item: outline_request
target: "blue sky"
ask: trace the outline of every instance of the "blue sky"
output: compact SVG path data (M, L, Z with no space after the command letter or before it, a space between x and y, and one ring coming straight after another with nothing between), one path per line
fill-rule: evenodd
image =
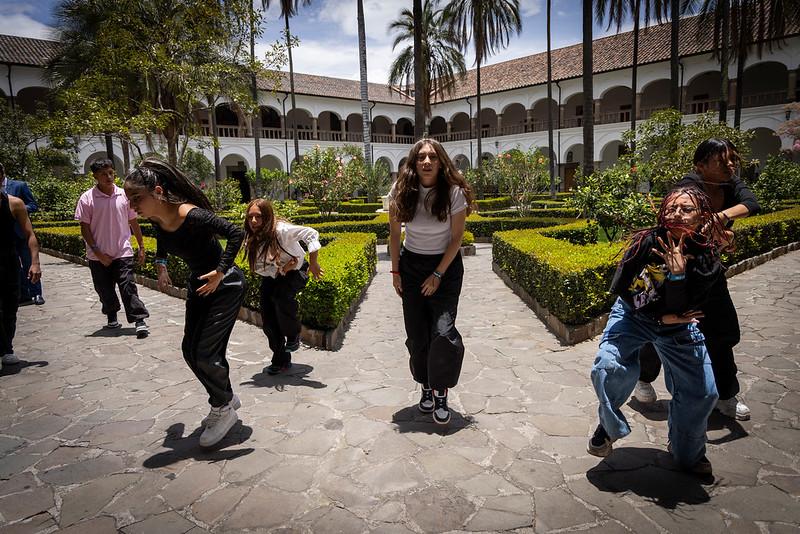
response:
M293 50L295 71L358 80L358 45L355 0L312 0L311 7L302 7L298 15L291 20L292 31L300 40L300 46ZM386 83L389 66L395 54L391 50L393 36L386 31L389 23L397 17L402 8L411 8L412 0L364 0L368 58L368 75L371 82ZM52 11L57 2L53 0L0 0L0 33L48 39L53 24ZM543 51L546 47L545 0L520 0L523 27L521 35L513 37L508 47L489 59L490 64ZM553 0L554 19L552 26L553 47L557 48L581 42L581 0ZM283 23L279 16L278 2L273 2L273 6L265 15L265 31L259 47L265 51L270 43L279 38ZM603 26L595 25L595 38L612 33ZM467 54L468 67L473 67L473 58Z

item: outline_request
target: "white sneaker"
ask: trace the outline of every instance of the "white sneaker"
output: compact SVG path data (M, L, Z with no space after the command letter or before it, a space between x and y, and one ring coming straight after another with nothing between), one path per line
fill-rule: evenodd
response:
M237 394L234 393L230 405L234 410L238 410L241 406L241 402ZM213 406L210 411L208 416L201 421L201 427L207 426L207 423L212 411L213 411Z
M212 408L206 422L206 426L199 439L199 445L202 447L210 447L215 445L225 437L238 420L238 416L235 410L229 404L218 408Z
M658 399L657 394L651 383L638 380L634 390L633 396L637 401L643 404L648 404L653 403Z
M748 406L743 403L738 401L737 397L731 397L733 398L722 400L717 400L716 409L725 416L739 420L750 420L750 410Z
M20 363L20 360L18 356L17 357L14 353L10 353L2 356L2 364L7 365L11 365Z

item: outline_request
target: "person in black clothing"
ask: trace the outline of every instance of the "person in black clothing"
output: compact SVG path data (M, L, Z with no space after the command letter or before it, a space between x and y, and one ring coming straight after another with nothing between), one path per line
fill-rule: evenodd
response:
M718 398L703 335L696 326L702 315L701 309L724 273L719 261L717 236L722 226L711 210L708 197L696 187L682 187L674 190L665 197L658 214L658 226L635 234L614 276L610 290L619 296L611 311L591 373L592 382L599 400L599 424L586 448L591 455L605 457L612 453L612 443L630 433L630 427L620 408L630 395L639 375L639 349L647 343L652 343L664 366L667 386L672 395L669 416L669 449L677 463L683 468L701 474L711 474L711 464L705 456L706 421Z
M734 219L746 217L759 211L759 205L755 196L735 172L740 163L740 157L734 145L726 139L711 138L700 144L694 155L695 173L685 176L675 187L692 185L703 189L708 196L716 219L724 225L719 240L725 243L731 243L734 235L730 229ZM742 420L750 419L750 409L736 397L740 390L734 358L733 347L740 341L740 331L738 318L724 276L719 278L703 308L704 316L698 324L705 337L720 398L716 408L726 416ZM633 396L642 403L654 402L657 397L651 384L659 374L661 365L652 345L646 345L640 352L641 374Z
M26 277L34 285L41 279L38 242L33 232L24 202L19 198L7 195L3 190L0 194L0 280L4 280L0 287L0 357L0 370L3 363L18 363L19 359L14 355L13 342L15 334L17 313L19 304L20 282L19 272L21 267L15 244L18 229L25 239L31 255L31 260Z
M157 241L156 263L158 270L158 285L163 290L172 284L167 268L167 256L170 252L185 261L190 271L184 333L182 349L185 360L208 392L211 410L203 422L205 428L199 440L201 446L210 447L219 442L239 419L235 411L242 405L231 387L226 350L246 289L244 275L234 262L245 235L241 228L214 214L210 203L203 193L177 169L157 159L147 158L129 174L124 185L131 207L141 216L148 217L155 225ZM217 238L217 234L228 240L224 252Z

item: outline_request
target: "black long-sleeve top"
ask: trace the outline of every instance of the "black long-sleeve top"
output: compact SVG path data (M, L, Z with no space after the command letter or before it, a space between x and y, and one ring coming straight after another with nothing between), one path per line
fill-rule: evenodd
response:
M723 268L716 253L695 243L689 239L685 240L686 253L694 257L687 260L684 280L671 281L666 278L668 271L661 257L652 252L653 248L661 250L656 239L657 234L667 244L666 230L659 228L646 235L637 247L629 247L618 266L612 281L610 291L620 297L636 311L658 321L664 314L677 313L700 309L707 300L711 288L724 273Z
M174 254L185 261L193 275L201 275L215 270L225 273L233 264L244 238L244 231L238 226L202 208L194 208L189 211L180 227L173 232L165 231L155 224L157 243L156 258L166 259L168 253ZM224 252L217 238L218 235L227 239L227 244Z
M739 177L733 175L729 181L719 184L722 188L724 197L723 204L721 209L724 210L739 204L746 206L751 216L760 210L760 206L755 195ZM685 175L675 187L693 186L705 191L703 176L693 173Z

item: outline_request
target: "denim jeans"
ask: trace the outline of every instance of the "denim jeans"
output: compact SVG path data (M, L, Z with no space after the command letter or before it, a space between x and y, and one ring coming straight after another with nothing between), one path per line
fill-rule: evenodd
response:
M630 427L620 408L632 393L640 372L638 350L646 343L653 343L664 368L666 386L672 396L669 406L669 437L673 456L677 463L686 468L694 466L705 454L707 419L714 407L718 396L710 361L704 342L704 337L695 324L661 325L638 313L618 298L611 311L591 373L592 382L599 400L599 415L600 423L612 439L618 439L630 434Z

